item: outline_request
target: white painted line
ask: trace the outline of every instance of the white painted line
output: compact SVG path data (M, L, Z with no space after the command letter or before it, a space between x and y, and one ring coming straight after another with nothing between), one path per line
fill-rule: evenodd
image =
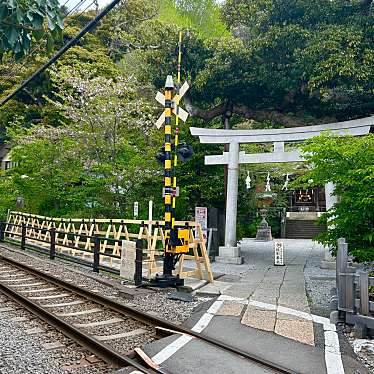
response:
M332 331L326 331L324 332L325 340L325 349L330 352L336 354L340 354L340 349L339 344L338 335L336 332Z
M220 295L216 301L211 306L208 310L192 328L191 330L195 332L200 333L207 327L220 308L222 307L225 301L236 302L242 304L249 305L268 310L275 310L280 313L291 315L323 325L325 340L325 361L327 370L327 374L343 374L345 373L340 350L339 338L334 324L331 324L328 318L315 315L305 312L285 307L253 300L248 300L243 298L239 298L226 295ZM182 335L172 343L164 348L151 358L158 366L168 359L192 340L193 337L186 335Z
M344 374L345 372L342 360L340 349L339 340L337 332L331 331L325 331L324 336L325 334L325 362L328 374Z
M312 314L301 311L296 310L281 306L278 306L277 308L277 312L280 313L291 315L308 320L313 320Z
M329 323L325 323L324 325L323 323L323 327L324 331L332 331L336 332L337 330L336 331L336 326L333 324Z
M265 303L253 300L250 300L248 303L248 305L254 306L262 309L273 310L277 310L277 306L272 304Z
M227 295L220 295L218 298L218 300L227 301L231 301L246 304L248 303L248 300L243 298L234 297Z
M191 330L195 332L200 333L206 328L214 316L214 315L209 313L205 313L200 319L197 323Z
M222 301L215 301L210 307L207 311L207 313L214 314L216 314L218 311L222 306L224 302Z
M249 300L242 298L233 297L225 295L221 295L217 300L235 302L255 306L264 309L275 310L280 313L291 315L307 320L311 320L316 323L323 325L325 341L325 361L327 370L327 374L343 374L345 373L341 355L339 340L335 325L331 323L329 319L324 317L289 308L261 302L254 300Z
M164 348L158 353L151 358L155 363L159 365L165 361L173 355L180 349L190 342L194 337L186 335L182 335L172 343ZM219 300L214 302L208 310L191 329L191 330L195 332L200 333L207 327L215 315L223 304L223 301Z
M331 324L329 319L328 318L316 315L312 315L313 321L313 322L325 325L326 324Z
M193 337L191 336L186 335L182 335L173 342L167 346L154 356L153 355L152 359L157 365L159 365L168 359L189 342L191 341Z

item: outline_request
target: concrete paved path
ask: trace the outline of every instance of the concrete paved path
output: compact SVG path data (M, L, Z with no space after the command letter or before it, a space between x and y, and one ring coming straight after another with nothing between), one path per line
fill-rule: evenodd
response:
M305 287L304 268L312 253L320 252L322 260L323 248L310 240L284 240L285 254L285 266L279 267L273 266L274 256L273 242L264 243L246 239L242 244L242 251L245 261L243 265L212 264L213 271L226 274L213 284L202 287L198 292L202 295L208 295L217 297L210 307L195 314L188 322L188 327L207 336L214 338L275 363L280 364L296 373L313 374L364 374L369 373L340 342L336 327L326 318L311 314ZM151 344L145 347L145 351L171 373L264 373L263 368L252 367L250 363L241 361L237 357L218 352L214 348L191 339L175 336Z
M274 242L258 242L251 239L246 239L241 242L242 253L246 263L236 270L232 265L227 265L222 268L221 264L213 264L213 271L222 271L238 276L237 281L231 284L218 282L212 285L208 285L199 290L200 293L215 295L219 291L220 294L259 302L240 309L228 301L217 314L237 316L242 315L241 322L245 325L278 334L314 346L314 337L313 322L294 315L288 315L277 310L278 306L286 307L310 314L305 286L304 269L307 260L311 253L319 245L309 240L285 240L285 266L274 266ZM274 309L265 308L261 303L275 305Z

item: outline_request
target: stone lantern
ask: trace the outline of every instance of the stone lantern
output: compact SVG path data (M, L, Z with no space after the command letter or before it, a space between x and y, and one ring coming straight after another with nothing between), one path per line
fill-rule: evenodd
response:
M272 237L271 228L266 220L268 211L268 207L272 204L276 196L276 193L268 192L256 192L257 205L260 209L260 213L262 220L258 227L256 236L256 240L263 241L273 241Z

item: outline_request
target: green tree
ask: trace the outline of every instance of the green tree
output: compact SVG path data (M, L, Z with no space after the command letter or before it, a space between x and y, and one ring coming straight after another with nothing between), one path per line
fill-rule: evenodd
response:
M9 129L13 144L12 160L18 164L2 176L0 186L13 185L11 190L24 198L27 211L53 216L103 216L110 217L127 216L134 200L147 198L147 194L155 191L150 182L159 174L154 170L156 164L154 157L156 141L158 146L158 133L153 130L154 126L153 106L138 96L136 81L131 77L117 76L116 80L103 77L92 77L92 72L77 72L68 68L61 68L51 72L51 79L55 88L53 99L47 99L50 105L55 107L55 113L59 113L60 122L58 127L53 127L42 124L34 124L30 129L22 129L23 118L19 118ZM12 205L8 199L2 199L0 205L14 206L14 195Z
M341 137L324 134L309 141L303 147L304 155L310 170L297 180L298 185L306 187L311 184L315 186L322 185L332 181L335 185L335 194L338 198L338 203L329 211L322 215L321 222L328 225L328 230L318 237L318 241L330 247L336 254L337 240L341 237L346 238L349 245L349 252L359 261L374 261L374 255L374 138L372 134L362 137L345 136Z
M58 0L4 0L0 5L0 56L5 52L11 52L17 57L21 57L29 51L32 41L40 41L47 33L47 46L50 50L53 44L53 40L57 38L63 28L63 19L60 13Z
M373 83L374 55L374 19L367 1L283 0L259 0L255 1L233 0L226 2L223 8L223 17L232 34L216 38L200 34L196 28L192 29L189 38L185 39L185 52L184 68L192 86L187 104L190 114L207 122L230 111L242 119L259 122L270 122L274 125L295 126L330 122L369 115L374 107L374 88ZM161 85L159 78L165 70L174 71L175 61L170 60L171 50L175 45L175 37L173 47L147 53L148 77L157 86ZM164 34L163 40L173 40L171 35L168 39Z

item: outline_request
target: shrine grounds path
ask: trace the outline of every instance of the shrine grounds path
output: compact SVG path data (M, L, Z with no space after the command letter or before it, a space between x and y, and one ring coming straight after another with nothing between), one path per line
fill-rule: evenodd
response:
M357 361L349 344L344 337L339 326L332 325L329 320L329 309L330 289L335 285L335 270L322 270L319 266L323 258L324 248L311 240L298 240L284 239L284 250L285 266L274 266L274 242L258 242L252 239L244 239L241 244L244 261L243 265L212 264L214 273L225 273L213 284L208 284L197 291L199 295L215 296L214 302L196 313L188 322L189 327L213 338L218 339L267 360L281 365L297 373L323 374L368 373L367 369ZM265 373L265 370L246 367L238 359L217 354L208 346L202 346L195 341L182 342L179 336L144 347L148 354L157 359L160 364L172 373ZM169 357L171 346L174 353Z

